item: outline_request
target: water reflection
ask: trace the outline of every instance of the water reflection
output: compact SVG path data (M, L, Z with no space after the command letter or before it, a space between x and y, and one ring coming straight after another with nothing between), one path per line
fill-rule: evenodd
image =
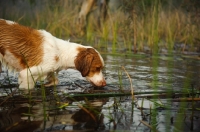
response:
M25 124L29 126L29 130L32 131L41 131L64 130L96 130L104 128L103 119L104 117L102 113L101 114L102 107L105 103L107 99L103 99L99 100L94 100L77 102L73 102L66 106L61 109L58 107L60 104L59 105L52 101L52 100L48 102L42 102L35 104L31 105L27 103L20 104L18 105L14 105L13 109L5 110L1 110L0 115L2 117L0 120L1 131L26 131L27 128L22 125L26 125ZM6 108L5 105L4 108Z

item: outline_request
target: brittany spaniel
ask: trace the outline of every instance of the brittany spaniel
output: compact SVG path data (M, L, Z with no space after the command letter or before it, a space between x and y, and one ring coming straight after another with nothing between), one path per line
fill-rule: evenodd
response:
M58 83L57 75L60 70L65 69L72 68L76 69L81 72L82 76L84 77L95 86L102 87L106 85L106 82L102 73L102 68L104 67L104 63L103 59L97 50L89 46L85 46L60 39L53 36L45 30L37 30L17 24L17 23L7 20L0 19L0 70L1 68L1 63L5 65L10 70L14 69L15 71L19 72L18 80L19 88L32 89L35 85L36 80L42 80L47 79L48 83L45 85L48 86L59 84Z

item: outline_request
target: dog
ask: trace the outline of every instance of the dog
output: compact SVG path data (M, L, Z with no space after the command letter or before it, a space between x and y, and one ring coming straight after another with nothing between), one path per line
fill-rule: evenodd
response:
M85 46L75 43L67 41L57 38L53 36L48 32L44 30L38 30L18 24L18 23L8 20L0 19L0 62L10 70L15 69L13 70L19 72L18 79L19 89L33 89L35 86L35 82L39 80L47 80L46 86L58 85L58 81L57 76L59 71L65 69L72 68L80 71L81 75L86 78L89 82L98 87L102 87L106 85L106 82L102 72L104 65L103 59L98 51L93 48L89 46ZM1 63L0 68L1 70Z

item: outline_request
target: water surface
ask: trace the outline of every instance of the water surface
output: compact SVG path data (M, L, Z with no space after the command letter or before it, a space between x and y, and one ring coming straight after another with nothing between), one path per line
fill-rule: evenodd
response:
M74 95L82 93L89 93L95 88L84 79L78 71L70 69L59 73L59 78L60 82L58 86L49 88L42 89L39 82L37 88L32 91L31 97L22 95L21 91L16 90L17 84L17 77L5 70L1 73L0 80L1 84L0 93L1 97L0 114L0 131L48 131L63 130L67 131L72 130L84 130L93 131L108 130L145 131L150 131L154 129L157 131L183 131L188 132L193 128L194 132L200 130L199 111L199 101L192 102L194 103L184 101L182 103L172 100L179 98L186 97L186 96L177 95L176 97L171 97L170 94L175 93L191 92L192 87L195 92L198 92L200 84L200 60L180 55L164 55L162 54L155 56L147 54L138 54L134 55L124 54L119 55L103 54L105 62L104 74L108 85L104 87L99 94L104 94L112 91L122 90L127 91L131 90L131 82L135 92L152 92L149 94L140 94L135 96L135 100L132 100L132 96L110 97L106 97L100 98L96 97L90 98L69 98L69 95ZM154 98L152 91L160 93ZM161 95L161 91L169 93L169 95ZM15 91L10 95L11 91ZM197 93L195 97L199 97ZM128 77L127 73L129 74L130 78ZM188 97L192 97L190 94Z

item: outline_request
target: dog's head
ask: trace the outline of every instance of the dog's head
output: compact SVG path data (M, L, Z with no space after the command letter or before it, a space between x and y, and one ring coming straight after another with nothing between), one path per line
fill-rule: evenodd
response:
M82 48L78 48L79 53L78 54L74 62L75 62L75 66L78 71L80 71L83 77L87 77L85 78L94 85L100 87L102 87L106 85L106 82L102 73L102 70L104 66L104 62L102 58L98 52L95 49L91 48L84 48L80 47Z

